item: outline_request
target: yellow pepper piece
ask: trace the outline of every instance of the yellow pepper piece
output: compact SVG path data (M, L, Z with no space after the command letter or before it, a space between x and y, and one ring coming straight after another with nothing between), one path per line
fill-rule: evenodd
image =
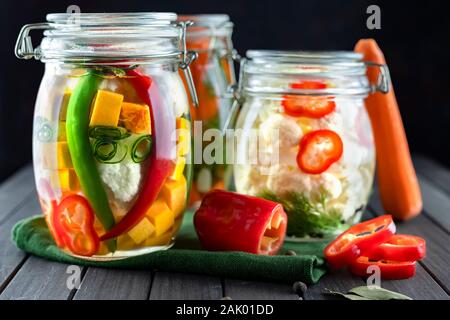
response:
M64 93L61 104L59 115L59 120L62 121L66 121L66 117L68 104L71 96L71 90L67 88Z
M80 190L79 182L76 175L75 171L72 169L63 169L57 171L58 175L58 177L59 185L62 191L72 191L76 192Z
M128 234L133 241L137 244L139 244L152 235L155 231L156 230L154 225L145 217L142 220L129 231L128 230Z
M169 177L174 180L179 180L183 176L183 172L185 167L186 162L186 158L182 157L178 157L178 159L172 175Z
M66 141L59 141L61 142L57 142L57 155L58 169L68 169L73 168L73 164L72 163L70 154L67 143Z
M163 234L173 226L174 222L174 213L167 205L162 199L157 199L150 208L147 212L147 216L155 227L155 235L158 236Z
M149 107L147 105L131 103L127 102L123 102L121 108L119 120L128 130L134 133L140 133L151 134L151 124Z
M102 90L98 90L93 107L91 112L90 125L91 126L101 125L106 126L117 126L119 121L120 112L123 100L123 95L108 91Z
M189 151L190 149L190 141L191 143L190 136L190 124L188 120L180 117L176 119L177 133L177 152L178 156L182 156L186 155Z
M132 240L128 234L126 234L119 236L117 239L117 249L120 250L130 250L135 248L136 247L136 243Z
M187 190L187 185L185 177L181 176L180 180L167 180L163 186L161 192L163 198L167 204L174 214L176 219L182 212L185 208L186 204Z
M147 247L156 246L163 246L169 244L171 241L173 236L173 232L174 231L170 230L161 235L149 237L144 243L144 246L149 246Z
M59 121L58 130L58 135L57 140L60 141L65 141L67 140L66 135L66 122L64 121Z

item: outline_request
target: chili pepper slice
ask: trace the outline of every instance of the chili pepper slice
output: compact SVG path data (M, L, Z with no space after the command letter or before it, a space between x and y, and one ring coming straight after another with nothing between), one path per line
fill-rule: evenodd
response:
M214 190L207 193L203 199L201 205L194 215L194 225L198 236L203 247L208 250L215 251L242 251L256 254L273 255L277 253L283 243L285 235L287 223L287 216L281 204L264 199L220 190Z
M301 140L299 146L299 151L297 155L297 165L303 172L311 174L319 174L327 170L332 164L340 159L343 153L343 143L339 135L335 131L325 129L313 131L305 135Z
M336 106L335 102L331 100L333 98L331 97L301 96L287 95L283 97L282 105L284 108L285 113L291 116L298 117L320 118L335 111ZM302 89L311 90L324 89L328 86L323 81L317 80L302 80L302 81L289 85L293 89Z
M87 198L95 213L95 214L106 230L110 230L115 223L113 214L109 204L107 195L100 177L92 150L89 135L89 121L91 104L102 80L100 76L92 71L90 71L81 77L78 82L71 95L68 105L66 119L66 129L67 141L69 150L74 168L84 194ZM115 251L114 245L110 243L110 250Z
M396 228L391 215L384 215L355 225L354 225L340 235L324 249L324 254L329 266L332 268L337 269L348 266L362 254L384 242L390 238L395 232Z
M386 241L375 248L366 254L371 260L383 260L406 261L413 261L420 260L424 258L426 254L426 243L424 239L420 237L411 235L401 234L397 234L392 236Z
M175 167L175 163L171 157L172 147L171 140L175 132L175 119L171 120L170 115L166 107L162 105L154 94L155 106L154 108L150 99L149 91L151 88L152 81L150 77L143 75L136 70L126 70L126 75L129 77L128 81L132 84L141 100L149 106L151 115L151 121L153 140L150 157L150 163L147 174L144 180L142 190L138 198L133 206L127 214L110 230L101 237L101 241L117 237L133 228L143 218L150 207L156 199L164 183Z
M416 268L416 261L406 261L402 262L386 260L374 260L370 259L366 256L360 256L351 264L350 268L351 272L356 275L366 277L372 274L371 270L367 268L374 266L378 267L380 271L380 275L382 279L389 279L393 280L410 278L414 276Z
M92 256L98 251L100 242L97 234L94 228L94 213L88 201L83 197L77 194L72 194L63 198L56 210L56 220L63 232L62 235L65 243L72 253L83 256Z
M55 213L57 206L57 202L53 191L47 179L41 178L38 183L39 201L44 214L47 225L52 236L57 246L61 248L65 247L64 241L62 237L62 231L59 224L55 219Z

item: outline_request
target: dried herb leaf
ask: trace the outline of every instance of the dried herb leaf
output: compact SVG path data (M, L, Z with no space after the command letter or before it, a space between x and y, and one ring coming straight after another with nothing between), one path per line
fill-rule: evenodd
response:
M372 300L413 300L413 299L405 295L392 291L376 286L359 286L348 291L351 293L368 298Z
M413 300L413 299L405 295L376 286L360 286L349 290L346 294L328 289L325 289L324 294L335 295L343 297L347 299L354 300Z

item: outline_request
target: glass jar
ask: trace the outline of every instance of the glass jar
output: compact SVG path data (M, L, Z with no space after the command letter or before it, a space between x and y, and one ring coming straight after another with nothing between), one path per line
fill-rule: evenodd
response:
M367 65L360 54L349 52L305 52L247 51L247 60L242 63L238 94L242 108L236 122L236 132L239 138L237 145L237 157L234 169L235 184L238 192L262 197L282 203L288 216L288 239L301 241L334 237L352 224L358 222L367 203L373 181L375 162L375 151L370 121L364 106L364 99L373 90L387 92L389 78L385 66L379 66L383 72L379 84L371 85L366 76Z
M233 46L231 38L233 29L233 23L229 21L229 16L224 14L205 14L199 15L180 16L179 21L192 21L193 25L188 28L186 37L188 49L197 52L198 58L191 64L191 70L199 100L199 107L191 107L191 114L194 121L194 144L198 144L202 148L194 148L194 161L194 175L190 203L200 200L205 193L212 189L226 189L230 181L231 171L227 169L223 153L210 154L205 150L206 146L212 143L210 139L205 138L211 134L205 133L209 130L220 130L228 114L233 100L228 93L229 86L235 83L235 76L233 58L236 54L233 50ZM221 136L216 134L215 139Z
M16 55L20 58L35 58L45 62L45 71L35 106L33 138L33 157L35 177L40 202L50 231L57 245L69 254L93 260L117 259L169 248L180 226L189 190L190 160L190 130L189 103L179 69L188 70L188 66L195 53L187 52L183 46L186 25L176 23L176 13L98 13L74 16L67 14L48 14L46 23L27 25L21 31L16 47ZM38 48L32 48L29 30L44 29L44 37Z

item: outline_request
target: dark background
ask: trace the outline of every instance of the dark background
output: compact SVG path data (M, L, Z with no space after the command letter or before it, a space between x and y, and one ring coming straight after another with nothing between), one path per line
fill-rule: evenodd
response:
M449 95L450 20L444 2L432 0L417 2L410 1L320 0L235 1L162 0L140 1L131 0L77 1L23 1L0 1L0 60L1 66L0 89L0 181L31 160L31 134L34 103L44 68L41 62L19 60L14 57L13 47L20 28L26 23L43 22L48 12L65 12L68 5L73 4L80 6L82 12L159 11L171 11L181 13L228 13L235 24L234 43L240 54L251 48L268 49L351 50L358 39L365 37L374 37L383 50L389 65L411 150L429 155L445 165L450 167L450 106L448 102ZM381 30L367 30L366 25L366 8L371 4L378 4L381 9ZM34 38L39 39L38 33L33 33Z

